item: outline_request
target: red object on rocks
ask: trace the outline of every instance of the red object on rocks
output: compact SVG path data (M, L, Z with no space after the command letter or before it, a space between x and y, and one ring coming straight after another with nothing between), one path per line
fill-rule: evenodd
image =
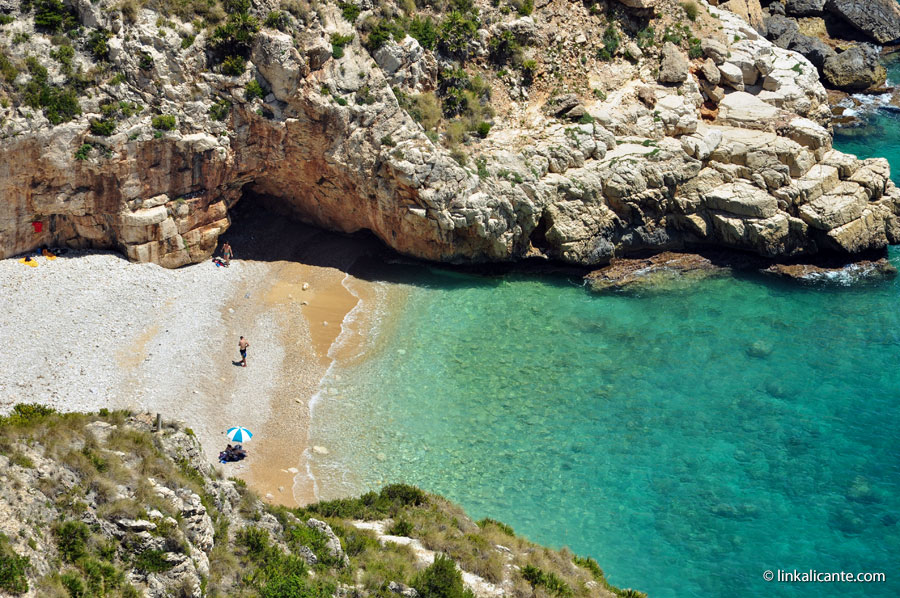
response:
M42 232L42 229L43 223L39 221L35 221L31 223L34 229L34 233L38 233Z

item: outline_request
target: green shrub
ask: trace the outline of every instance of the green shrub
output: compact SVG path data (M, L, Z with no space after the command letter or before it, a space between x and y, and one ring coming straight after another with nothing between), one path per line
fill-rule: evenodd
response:
M74 154L75 159L81 161L86 160L93 148L93 146L89 144L83 144Z
M697 3L693 0L688 0L680 3L682 8L685 12L687 17L690 21L695 21L698 15L699 11L699 7Z
M25 572L30 565L30 561L28 557L18 555L11 546L7 537L0 532L0 589L10 594L17 595L27 592L29 588Z
M457 10L452 10L441 24L438 32L437 45L442 52L454 58L461 60L467 60L469 42L475 37L478 27L478 18L471 13L464 14Z
M354 23L362 10L357 5L349 2L338 2L338 5L342 12L344 18L351 23Z
M230 112L231 108L231 104L227 100L223 99L218 101L209 108L208 113L213 120L220 121L224 121Z
M192 34L184 37L181 41L181 49L187 49L192 45L195 40L196 36Z
M425 503L427 498L424 492L418 488L404 484L394 484L384 487L379 493L371 492L366 493L358 498L320 502L306 507L303 511L325 517L355 518L364 519L376 519L395 514L402 508L408 506L417 506Z
M638 31L636 38L636 42L639 48L643 49L655 45L655 31L653 26L648 26Z
M87 541L90 535L90 531L86 524L79 521L70 520L55 526L54 532L58 549L61 557L64 562L73 563L86 554L87 546Z
M164 558L165 552L161 550L154 550L145 550L133 558L132 564L135 568L145 573L158 573L166 571L172 568L175 564L169 562Z
M126 82L126 78L125 73L119 72L110 79L109 84L112 85L119 85Z
M394 147L396 144L393 140L390 134L387 135L383 136L380 141L381 145L385 145L389 147Z
M286 13L279 11L273 11L268 13L264 22L265 27L277 29L284 32L289 26L289 18Z
M109 136L114 133L116 126L116 122L111 119L100 119L98 120L91 120L90 125L90 130L92 134L102 136Z
M0 26L9 24L15 21L14 17L10 15L0 14Z
M597 55L598 59L606 61L612 60L620 44L620 40L618 32L613 25L609 25L605 30L602 37L602 42L605 46L597 51Z
M414 524L402 517L396 520L387 531L388 535L409 537L414 529Z
M416 575L411 585L417 590L421 598L473 598L474 594L464 586L461 575L453 560L442 554L437 554L433 564Z
M366 39L366 46L370 53L373 53L384 45L388 41L393 38L399 40L403 39L405 33L401 27L392 21L386 19L382 19L375 25L369 33Z
M176 125L176 119L174 115L158 115L153 117L151 123L154 128L161 131L170 131L174 129Z
M149 53L145 52L141 52L138 65L141 70L148 70L153 68L154 63L154 59Z
M19 403L14 406L10 415L0 418L0 425L9 425L15 427L26 427L33 424L43 422L56 413L53 408L38 404L28 403Z
M19 71L18 70L4 53L0 51L0 74L6 82L12 84L18 75Z
M112 590L121 586L124 581L124 573L110 563L88 558L81 560L79 565L87 581L87 586L92 596L104 596L107 590Z
M479 137L483 138L487 137L492 127L490 123L482 121L477 124L476 128L476 132Z
M246 60L240 56L228 56L222 61L221 68L222 73L229 76L234 76L236 77L242 75L246 69Z
M497 64L502 65L510 62L517 65L522 63L522 50L512 31L508 29L497 35L492 37L489 43L490 59Z
M521 65L521 70L523 77L525 83L529 85L533 82L537 69L537 64L536 60L530 59L523 61Z
M332 35L330 40L332 44L332 57L336 59L342 58L344 54L344 47L353 40L353 34L341 35L336 33Z
M566 598L573 595L571 588L553 572L544 572L539 568L532 565L528 565L521 569L522 576L531 586L533 591L539 586L546 588L548 592L555 595L560 598Z
M86 598L87 592L84 582L78 574L70 571L60 576L60 581L63 587L68 591L70 598Z
M430 50L434 50L438 37L438 30L431 18L429 17L422 19L418 17L414 17L408 24L408 34L417 40L423 48Z
M689 40L689 44L688 53L690 59L697 59L702 57L703 53L701 45L701 40L695 37L691 37Z
M534 4L533 0L513 0L512 4L516 11L520 16L528 16L532 14L534 9Z
M255 98L261 99L265 97L265 93L259 82L255 79L250 80L245 87L245 99L251 101Z
M72 29L77 25L77 17L72 9L69 8L59 0L38 0L35 4L35 14L34 19L35 27L41 30L52 32L57 32Z
M356 103L364 105L370 105L375 103L376 99L372 93L370 87L367 85L363 85L356 93Z
M111 36L110 33L102 29L96 29L91 32L86 43L88 49L94 57L95 59L103 61L107 60L109 52L108 41Z
M480 528L484 528L490 525L495 527L507 535L515 537L514 529L509 525L499 521L489 518L483 518L476 523Z
M231 0L229 3L234 11L229 14L226 24L215 28L210 44L216 60L223 61L230 57L236 57L245 58L249 57L256 34L259 29L259 24L256 18L248 13L249 2Z

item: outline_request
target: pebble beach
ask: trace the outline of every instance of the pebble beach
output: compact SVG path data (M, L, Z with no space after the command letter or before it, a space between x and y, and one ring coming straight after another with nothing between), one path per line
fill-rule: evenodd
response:
M17 402L38 402L65 411L95 411L101 408L146 411L187 423L198 436L211 463L227 443L225 429L239 424L254 432L246 461L221 465L224 475L240 477L269 501L289 505L311 502L316 498L314 480L307 474L309 403L327 369L343 348L351 353L364 334L368 314L359 300L373 301L383 293L382 285L352 277L347 271L361 257L373 249L372 243L328 234L294 224L263 211L253 211L255 235L232 232L228 236L236 252L229 269L206 262L170 271L154 264L133 264L115 252L70 250L54 259L38 257L38 267L29 267L14 259L0 260L0 289L7 305L0 316L0 410L7 412ZM249 339L248 367L240 367L237 343L241 334ZM272 250L266 250L265 226L289 241ZM345 331L342 324L351 311L353 324Z

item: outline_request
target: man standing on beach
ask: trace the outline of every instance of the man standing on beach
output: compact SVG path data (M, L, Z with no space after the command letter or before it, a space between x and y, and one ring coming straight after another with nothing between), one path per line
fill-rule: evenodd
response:
M239 351L242 358L241 365L242 367L246 367L246 357L247 349L249 346L249 342L242 336L240 336L239 345Z
M233 256L233 252L230 244L226 241L222 247L222 252L226 267L230 265L230 261Z

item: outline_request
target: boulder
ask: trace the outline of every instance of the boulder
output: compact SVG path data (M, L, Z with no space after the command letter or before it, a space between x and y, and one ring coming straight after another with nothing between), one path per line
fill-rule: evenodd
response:
M719 84L721 76L719 70L714 62L711 58L707 58L700 66L700 72L708 82L714 86Z
M767 37L775 43L779 47L787 49L794 37L800 34L799 30L799 26L795 20L781 15L773 15L766 20L767 32Z
M544 106L545 112L558 116L564 115L581 103L576 94L570 93L552 97L548 100Z
M720 81L724 84L729 86L738 91L744 91L744 81L742 69L728 61L718 67L721 76Z
M725 96L719 104L720 111L719 118L726 124L738 127L760 129L765 129L778 114L778 109L764 102L755 96L741 91L736 91Z
M713 60L716 65L724 63L728 55L728 48L720 41L710 38L706 38L701 41L701 49L706 56Z
M713 189L704 195L704 201L709 208L740 216L755 218L769 218L775 215L778 210L777 199L755 186L742 182L735 182L722 185Z
M900 38L900 5L894 0L828 0L825 7L827 11L840 17L862 33L870 37L882 45Z
M859 91L874 87L884 85L886 78L886 71L879 61L879 51L874 47L867 44L858 44L841 53L832 55L824 62L823 73L828 83L836 88L848 91Z
M826 0L785 0L784 7L784 12L788 15L801 17L821 15L826 4Z
M835 54L834 50L820 39L797 33L788 44L787 49L795 51L803 55L815 66L819 69L823 68L826 61Z
M662 50L662 55L659 72L658 80L663 83L681 83L687 80L689 71L689 64L687 59L680 49L670 42L666 42Z

